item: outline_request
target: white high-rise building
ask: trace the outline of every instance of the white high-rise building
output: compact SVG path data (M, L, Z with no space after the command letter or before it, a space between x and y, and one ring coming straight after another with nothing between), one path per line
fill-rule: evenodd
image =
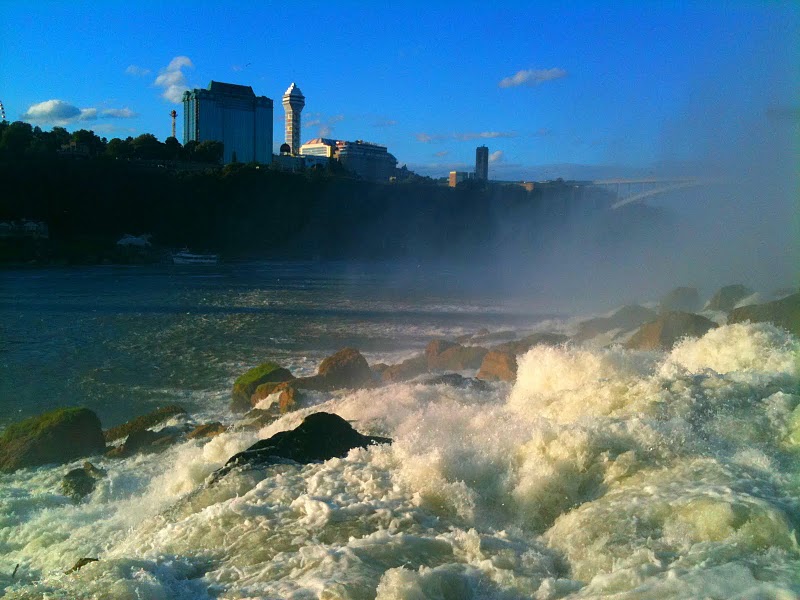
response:
M305 98L300 90L293 82L283 96L282 101L285 111L285 143L289 145L291 150L291 154L298 154L301 144L301 112L305 105Z

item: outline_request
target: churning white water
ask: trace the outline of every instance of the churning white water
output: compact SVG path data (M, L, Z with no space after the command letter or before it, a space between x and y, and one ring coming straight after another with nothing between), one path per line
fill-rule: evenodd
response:
M0 583L6 598L250 598L419 600L423 599L688 598L792 599L800 594L800 341L768 323L723 326L662 354L579 346L536 347L520 358L516 384L493 384L489 392L405 382L371 390L315 396L321 404L288 415L258 432L232 430L213 439L188 441L161 454L94 462L109 472L88 499L76 505L57 492L59 478L71 467L34 469L0 476ZM315 410L335 411L363 433L393 437L393 445L354 450L345 458L304 466L288 465L231 473L210 487L205 479L231 456L261 438L294 427ZM70 574L63 573L81 556L99 559Z

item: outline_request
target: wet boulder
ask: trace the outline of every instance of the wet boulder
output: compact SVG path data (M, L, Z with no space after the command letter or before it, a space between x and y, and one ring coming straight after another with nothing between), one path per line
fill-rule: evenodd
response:
M186 414L185 409L178 405L169 405L133 419L127 422L109 429L104 433L107 443L120 439L138 431L143 431L160 424L179 414Z
M728 316L728 323L755 322L770 322L800 336L800 292L778 300L762 304L746 306L734 309Z
M753 294L753 290L743 285L737 284L722 287L714 294L707 304L707 308L711 310L729 312L742 300Z
M485 382L475 378L465 377L457 373L446 373L426 378L419 382L423 385L445 385L461 389L484 392L489 390L490 386Z
M426 348L425 354L427 361L427 367L431 370L447 370L458 371L468 369L478 369L488 349L477 346L464 346L456 343L443 340L433 340Z
M539 345L554 346L560 345L569 341L569 337L565 335L556 333L539 332L527 336L519 340L515 340L496 345L490 348L491 351L506 352L516 355L522 354L534 347Z
M292 380L290 388L320 391L331 391L339 389L359 389L373 386L375 382L373 373L364 357L355 348L344 348L323 360L316 375Z
M404 360L398 364L389 366L383 369L381 373L381 380L386 383L394 383L409 380L428 372L427 359L425 355L421 355Z
M639 305L628 305L622 307L609 317L598 317L582 322L578 325L578 331L574 337L575 341L582 342L613 330L629 331L655 319L658 315L655 311Z
M11 425L0 435L0 471L11 472L21 468L30 467L53 463L62 464L78 458L103 452L106 446L100 422L95 413L85 408L65 408L48 412Z
M684 312L667 312L661 314L656 320L642 325L625 345L626 348L640 350L669 350L681 339L685 337L701 337L711 329L716 328L717 324L703 316Z
M700 297L697 289L693 287L677 287L664 296L660 301L660 312L693 312L700 309Z
M217 481L231 470L240 467L260 467L280 462L291 461L303 464L326 461L332 458L344 458L353 448L362 448L377 444L392 443L390 438L363 435L354 429L346 420L335 414L320 412L307 416L299 426L292 430L281 432L254 444L246 450L231 457L223 467L214 473L211 482Z
M212 422L199 425L187 434L187 439L192 439L211 438L227 431L227 427L219 422Z
M482 362L479 370L476 376L479 379L493 381L507 381L511 382L515 381L517 372L517 362L515 353L494 350L487 353Z
M121 445L111 449L105 455L111 458L122 458L130 456L137 453L156 453L161 452L181 439L181 432L172 428L167 428L157 431L147 430L138 430L131 433Z
M63 477L61 484L61 490L64 495L70 497L76 502L88 495L93 491L97 480L106 477L106 473L103 469L99 469L89 462L84 462L82 467L71 470Z
M252 407L251 398L261 384L268 383L279 383L295 379L290 371L273 362L266 362L247 371L235 380L232 391L231 409L237 411L245 411Z

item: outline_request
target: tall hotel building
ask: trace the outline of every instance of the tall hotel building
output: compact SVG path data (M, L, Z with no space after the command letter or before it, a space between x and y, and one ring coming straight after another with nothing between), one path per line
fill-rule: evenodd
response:
M487 146L479 146L476 150L475 179L486 181L488 180L488 159L489 155Z
M305 98L300 90L293 82L282 97L282 103L285 110L285 143L289 145L291 154L298 155L301 144L301 112L305 105Z
M251 87L247 86L211 81L207 89L196 89L185 92L183 96L184 114L184 145L190 141L218 141L224 144L223 160L225 164L232 162L235 157L238 162L256 162L268 164L272 161L273 127L273 101L265 96L256 96Z

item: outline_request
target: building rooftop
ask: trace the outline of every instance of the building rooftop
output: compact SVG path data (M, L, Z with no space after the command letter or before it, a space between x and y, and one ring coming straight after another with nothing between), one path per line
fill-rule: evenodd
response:
M246 86L242 85L219 82L212 80L207 89L213 92L231 95L255 97L255 94L251 86Z
M303 95L300 89L296 85L293 81L285 93L284 96L296 96L303 97Z
M317 144L323 144L331 146L335 146L337 142L335 140L327 138L315 138L306 142L302 145Z

